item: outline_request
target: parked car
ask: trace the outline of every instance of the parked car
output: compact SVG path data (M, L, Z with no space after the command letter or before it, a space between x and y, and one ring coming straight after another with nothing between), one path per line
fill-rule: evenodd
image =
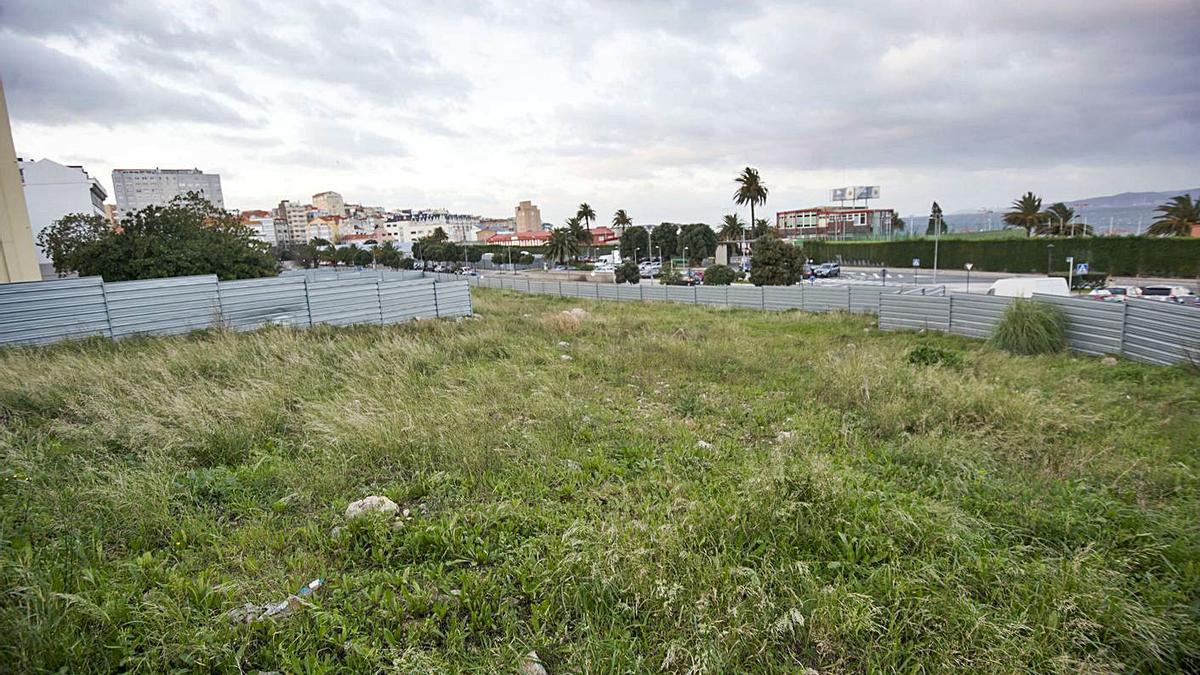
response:
M1145 286L1142 290L1143 297L1155 300L1180 303L1182 304L1190 301L1195 295L1191 290L1180 286L1159 285Z
M1132 287L1115 286L1092 290L1089 294L1089 297L1102 301L1115 302L1123 302L1129 298L1137 298L1142 297L1142 290L1138 287Z
M1035 294L1065 296L1070 295L1066 279L1061 277L1015 277L996 280L988 289L987 295L1002 297L1017 297L1028 298Z
M823 278L831 278L840 276L840 264L835 262L826 262L816 267L813 271L816 277Z

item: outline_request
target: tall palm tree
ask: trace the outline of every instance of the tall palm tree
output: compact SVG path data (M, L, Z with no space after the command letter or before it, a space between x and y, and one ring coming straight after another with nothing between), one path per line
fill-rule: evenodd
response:
M756 219L751 230L751 237L756 239L769 233L771 229L771 225L767 219Z
M1163 214L1147 229L1147 234L1153 236L1190 236L1192 228L1200 224L1200 199L1193 200L1190 194L1176 196L1169 202L1154 209Z
M624 209L618 209L614 215L612 222L613 226L621 228L620 230L623 234L625 228L633 224L633 220L629 217Z
M1038 228L1038 233L1045 235L1068 236L1072 229L1071 224L1076 215L1075 210L1067 206L1062 201L1052 205L1045 210L1045 222Z
M576 243L578 251L582 251L584 247L590 245L592 239L590 231L584 228L580 217L571 217L566 220L565 228Z
M578 241L568 228L557 228L552 230L545 248L545 254L552 261L564 263L577 257L580 249Z
M734 179L738 186L733 196L735 203L742 205L749 204L751 212L750 224L755 222L755 205L764 204L768 195L768 190L756 169L746 166L741 173Z
M588 235L585 243L590 243L591 239L590 232L590 223L596 218L596 214L593 208L588 203L584 202L579 205L576 217L584 221Z
M1003 219L1006 224L1022 227L1026 230L1027 234L1031 235L1040 228L1047 218L1042 209L1042 200L1030 191L1013 202L1011 211L1004 214Z

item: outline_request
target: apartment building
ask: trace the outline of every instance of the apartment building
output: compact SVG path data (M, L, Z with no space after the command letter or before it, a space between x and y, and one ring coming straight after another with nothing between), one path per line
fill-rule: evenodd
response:
M32 160L18 158L18 165L31 227L35 241L38 234L56 221L69 214L78 213L107 217L104 201L107 197L106 189L80 166L64 165L48 159ZM50 262L44 251L35 246L39 264Z
M176 197L192 192L197 192L215 206L224 210L223 196L219 174L207 174L197 169L117 169L112 171L113 193L119 215L151 206L164 206Z

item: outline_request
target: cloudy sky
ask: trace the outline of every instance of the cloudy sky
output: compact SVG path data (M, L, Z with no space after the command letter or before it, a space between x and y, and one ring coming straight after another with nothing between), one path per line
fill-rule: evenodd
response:
M559 222L586 200L605 218L625 207L637 222L716 220L731 210L732 177L745 165L758 167L771 191L767 212L825 203L831 186L881 184L884 204L906 213L926 212L935 198L949 211L1002 206L1027 188L1057 200L1127 191L1189 188L1200 182L1200 1L1178 0L711 2L698 0L426 2L303 0L4 0L0 5L0 62L19 154L82 165L108 185L113 167L200 168L221 173L228 208L262 208L332 188L351 201L393 207L439 207L491 216L510 215L517 200L534 199L548 221Z

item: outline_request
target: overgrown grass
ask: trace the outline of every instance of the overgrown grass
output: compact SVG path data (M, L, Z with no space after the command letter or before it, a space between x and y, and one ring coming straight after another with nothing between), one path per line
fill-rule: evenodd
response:
M1064 351L1067 347L1066 332L1066 320L1061 309L1051 304L1028 299L1017 298L1006 308L996 325L991 339L994 345L1011 353L1025 355L1050 354Z
M0 670L81 672L122 670L514 672L521 655L535 648L552 672L801 672L940 671L1181 672L1200 668L1200 569L1197 486L1200 386L1189 372L1067 355L1014 357L978 342L948 336L880 333L863 317L578 301L482 290L475 299L484 320L299 332L274 330L0 351L3 477L0 486ZM318 575L328 582L314 606L280 621L231 626L224 613L232 607L281 599ZM343 523L345 504L370 494L385 494L413 514L402 526L370 519ZM907 354L921 345L963 356L955 369L909 364ZM560 312L575 305L591 312L568 320Z

